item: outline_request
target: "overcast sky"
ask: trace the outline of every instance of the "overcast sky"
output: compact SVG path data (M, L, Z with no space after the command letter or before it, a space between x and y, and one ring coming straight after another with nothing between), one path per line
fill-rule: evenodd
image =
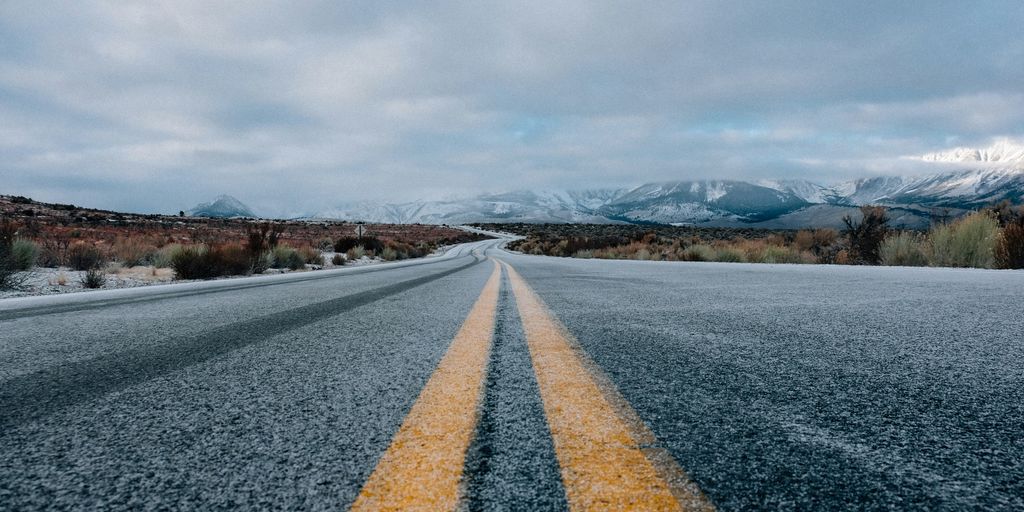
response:
M227 192L265 213L284 215L362 199L398 201L530 188L586 188L688 178L806 178L824 182L901 170L899 156L1024 135L1024 1L678 1L345 2L168 0L151 2L4 0L0 2L0 193L121 210L175 212Z

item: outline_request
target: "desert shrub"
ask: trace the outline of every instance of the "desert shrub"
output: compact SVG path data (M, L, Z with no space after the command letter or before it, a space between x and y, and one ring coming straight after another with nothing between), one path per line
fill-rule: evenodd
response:
M238 244L224 244L226 245L216 246L209 250L207 254L209 264L215 269L217 275L245 275L251 273L252 269L252 262L248 250L244 247Z
M932 229L929 236L930 247L929 256L929 264L933 266L991 268L995 266L995 251L999 233L998 223L990 214L977 212L949 224L939 225Z
M24 281L24 276L19 273L15 260L12 253L14 244L16 239L17 227L14 223L4 219L0 224L0 290L12 289L20 286Z
M352 261L357 260L365 256L366 252L363 246L358 245L349 249L345 252L347 260Z
M844 217L843 221L847 228L845 232L850 244L850 255L856 263L873 265L877 265L880 261L879 249L888 232L887 224L888 220L887 210L883 207L877 206L861 206L862 219L858 222L848 215Z
M246 239L245 248L249 254L250 264L255 264L256 260L259 259L265 250L272 249L277 246L283 231L281 226L267 222L247 226L246 231Z
M173 249L171 253L171 262L170 267L174 270L176 278L181 279L200 279L214 277L206 261L207 247L203 245L191 245L187 246L178 246Z
M105 263L105 258L103 254L99 249L92 245L84 243L80 243L71 247L68 253L68 263L70 267L76 270L87 270L97 268Z
M714 261L716 257L716 253L714 249L708 245L699 244L695 245L692 245L683 252L683 259L687 261Z
M234 243L210 248L204 245L179 246L171 255L171 268L173 268L178 279L205 279L228 275L241 275L249 273L251 269L248 249Z
M849 265L853 264L851 258L847 249L840 249L835 255L832 263L839 265Z
M387 246L383 248L380 254L381 259L388 261L394 261L398 259L398 252L391 247Z
M746 262L757 263L789 263L793 264L812 263L816 261L815 257L809 252L801 251L794 246L781 246L767 243L761 239L754 241L747 241L739 245L737 249L742 249L742 254Z
M298 249L299 254L303 259L305 264L320 265L324 265L324 258L320 250L309 247L302 247Z
M303 269L305 265L305 260L299 252L299 251L291 247L284 245L278 245L272 249L273 257L273 268L281 269L286 268L293 270Z
M65 273L61 271L62 272L58 272L54 279L53 278L50 282L51 285L62 286L66 286L68 282L68 277Z
M158 268L170 268L172 264L171 259L172 254L180 248L180 244L172 243L164 246L154 252L150 259L150 264Z
M334 251L334 242L331 238L325 237L318 241L315 247L322 252L330 252Z
M715 255L714 260L721 262L742 262L746 261L743 252L733 247L720 247L715 249Z
M341 253L346 253L357 246L362 247L365 252L372 252L377 254L384 250L385 243L376 237L370 236L365 236L360 238L354 237L345 237L339 238L334 247L335 251Z
M336 266L343 266L346 262L346 260L344 256L336 253L332 258L332 264Z
M407 243L395 241L390 241L385 244L396 252L396 259L401 260L412 258L416 258L424 256L427 252L421 247L412 245Z
M273 252L268 250L262 252L253 258L250 254L251 262L251 273L260 274L273 267L274 263L274 257Z
M39 247L30 240L17 238L11 243L9 257L12 265L15 270L23 271L31 269L35 265L39 255Z
M129 237L130 238L120 238L113 243L111 250L112 258L117 261L128 267L150 264L158 251L156 247L141 240Z
M767 245L761 255L761 263L780 263L797 264L813 262L813 257L808 257L803 253L794 247L782 247L774 245Z
M801 230L796 233L793 240L793 246L801 252L810 253L814 255L818 263L830 263L834 262L835 256L840 249L837 244L838 240L838 233L832 229L815 229L813 230Z
M812 231L808 230L800 230L795 234L793 243L798 249L803 251L810 250L814 245L814 236Z
M586 259L590 259L594 257L594 251L590 250L579 250L572 256L575 258Z
M4 219L0 223L0 251L4 251L8 250L14 242L18 235L18 225L12 221ZM6 251L4 254L8 254Z
M14 267L10 260L2 254L0 254L0 290L5 290L17 288L19 286L24 282L24 279Z
M98 268L89 268L80 280L81 284L86 288L93 289L101 288L106 282L106 276L103 271Z
M995 258L996 264L999 268L1010 269L1020 269L1024 268L1024 219L1006 225L998 239L995 250Z
M1004 228L1011 225L1019 223L1024 223L1024 205L1015 206L1008 200L1004 200L987 208L985 211L994 217L1000 226Z
M41 252L38 259L39 266L50 267L59 267L68 265L68 256L71 245L71 240L69 236L54 233L47 236L41 240L42 243Z
M910 232L901 232L890 236L883 241L879 249L880 261L883 265L902 266L927 266L928 260L924 245L919 236Z

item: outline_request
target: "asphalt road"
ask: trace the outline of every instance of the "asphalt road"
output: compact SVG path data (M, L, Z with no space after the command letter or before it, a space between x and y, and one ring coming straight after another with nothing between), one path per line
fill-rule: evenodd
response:
M479 405L459 468L459 505L471 510L562 510L613 489L647 467L624 462L637 453L682 504L685 485L699 505L725 510L936 509L1024 509L1024 273L1001 271L573 260L508 254L487 242L432 262L369 272L330 274L297 281L245 280L218 288L187 288L14 307L0 300L0 509L345 509L357 502L372 475L388 480L384 455L410 449L395 442L398 432L427 435L410 426L413 407L443 419L445 408L419 397L434 379L462 377L465 366L447 364L449 347L471 326L493 332L492 339L469 340L487 355L481 382L470 379L447 399ZM499 282L492 315L479 316L489 301L487 283ZM629 431L625 445L603 444L617 429ZM561 383L555 370L563 368L581 373ZM586 471L603 463L614 469L603 477ZM547 309L529 308L529 288ZM439 471L427 456L415 471ZM598 433L579 442L578 424ZM546 319L563 324L566 330L544 329ZM440 437L426 437L412 444L429 447ZM556 416L574 410L568 426ZM495 258L512 267L496 271ZM643 495L636 507L653 508Z

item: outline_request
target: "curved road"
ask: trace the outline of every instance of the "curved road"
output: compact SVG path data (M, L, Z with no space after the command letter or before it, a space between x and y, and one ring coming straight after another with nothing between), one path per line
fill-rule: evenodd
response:
M1024 273L1006 271L573 260L510 254L491 241L456 248L444 257L398 265L273 279L259 278L25 301L0 301L0 510L73 509L439 509L461 507L472 510L657 509L937 509L1020 510L1024 501Z

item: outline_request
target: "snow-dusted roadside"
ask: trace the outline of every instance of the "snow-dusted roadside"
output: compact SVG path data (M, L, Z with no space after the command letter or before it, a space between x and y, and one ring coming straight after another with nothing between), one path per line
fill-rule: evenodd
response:
M392 262L364 256L356 260L346 262L344 266L337 266L330 263L335 253L330 252L324 253L325 265L306 265L306 269L293 271L288 269L269 269L260 275L242 276L227 276L209 280L175 280L173 270L148 266L111 269L105 273L106 281L102 287L97 289L84 288L82 281L86 271L78 271L67 268L35 268L20 274L24 280L19 289L0 291L0 310L5 305L13 304L13 299L28 299L33 297L63 295L81 292L103 292L156 286L161 288L189 284L210 284L258 279L269 279L288 280L285 276L299 277L325 271L334 272L347 269L352 270L364 267L382 265L405 266L443 257L456 245L440 247L433 253L422 258Z
M0 291L0 298L8 298L41 295L52 295L79 292L89 290L81 284L86 272L65 268L35 268L20 274L23 281L19 289ZM173 270L148 266L138 266L130 268L120 268L105 272L106 284L100 289L110 289L131 288L172 282L174 277Z
M466 225L455 226L455 227L468 232L479 234L499 239L504 239L510 241L525 238L524 236L518 235L513 233L507 232L489 231Z

